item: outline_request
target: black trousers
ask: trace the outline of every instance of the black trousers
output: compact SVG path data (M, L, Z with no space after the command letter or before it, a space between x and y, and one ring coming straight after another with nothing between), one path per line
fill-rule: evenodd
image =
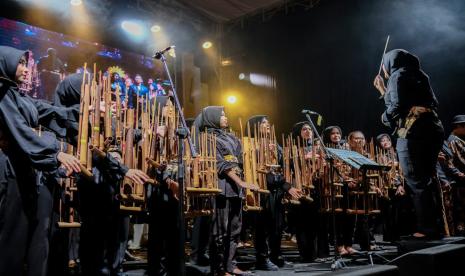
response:
M23 268L23 263L26 253L28 241L28 232L29 218L27 215L21 194L16 179L12 178L7 178L0 182L0 275L21 275Z
M98 183L78 182L79 192L81 221L79 253L83 275L95 276L96 275L117 275L120 269L127 241L129 230L129 216L121 213L120 214L119 203L115 198L116 191L114 186L105 182Z
M149 217L148 264L148 275L151 276L165 275L174 276L180 275L179 262L180 257L179 246L179 221L178 202L173 196L171 191L157 187L156 186L152 191L150 201Z
M264 195L262 199L265 203L261 212L257 213L256 219L255 236L255 246L258 263L269 257L272 259L278 259L281 255L281 244L282 232L284 225L284 212L285 210L282 202L284 191L278 189L270 191L270 195Z
M407 184L409 188L415 211L416 221L416 231L431 236L437 236L441 228L439 221L439 209L436 203L438 192L438 184L433 180L438 154L442 145L442 138L432 138L438 136L433 136L428 139L407 139L399 138L397 141L397 150L400 164Z
M242 199L238 197L232 198L227 198L223 196L217 196L215 203L215 212L212 219L211 232L210 254L211 268L212 274L215 275L223 271L231 272L234 270L233 259L236 252L242 225Z
M297 219L295 225L297 242L300 255L303 261L311 261L317 257L318 251L318 232L320 224L318 211L314 203L301 202L301 204L292 206L291 207L294 211Z
M31 276L35 275L39 276L40 275L44 276L47 275L47 268L49 253L51 226L53 206L53 196L50 188L45 185L38 186L37 207L35 216L31 220L29 225L30 239L27 255L28 270L27 275Z
M22 275L26 261L27 267L26 275L35 276L47 275L47 264L49 249L50 230L53 202L52 195L48 187L44 185L37 185L40 181L40 175L38 175L35 182L33 181L27 185L20 185L13 177L4 179L0 184L0 275Z
M200 256L206 255L208 247L210 236L210 226L212 219L210 216L202 216L194 219L194 223L192 232L191 245L192 250L190 256L193 261L197 262Z

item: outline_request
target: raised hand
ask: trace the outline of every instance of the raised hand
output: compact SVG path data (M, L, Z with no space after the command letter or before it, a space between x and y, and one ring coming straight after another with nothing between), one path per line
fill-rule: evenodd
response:
M386 87L385 87L383 78L379 75L378 74L375 78L373 83L375 87L381 94L381 95L385 95L384 94L386 90Z

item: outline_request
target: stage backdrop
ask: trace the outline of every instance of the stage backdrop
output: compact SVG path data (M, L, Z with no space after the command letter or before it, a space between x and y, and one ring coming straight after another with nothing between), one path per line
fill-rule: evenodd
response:
M136 74L142 75L145 84L148 78L167 80L167 78L160 61L155 60L151 57L129 52L97 43L87 41L74 37L54 32L19 22L0 17L0 44L26 50L32 50L36 63L40 57L46 55L47 48L56 48L59 57L67 67L67 73L73 73L86 62L90 68L96 62L98 70L104 71L110 66L120 66L131 78ZM168 63L180 97L181 103L184 107L187 116L194 117L202 107L208 105L208 85L200 83L200 68L194 65L192 53L176 53L176 59L167 55Z
M238 82L237 74L242 71L253 72L271 75L277 79L277 96L273 102L278 103L279 107L270 111L271 102L265 102L274 95L265 91L258 91L251 85L245 87L242 93L258 104L253 113L269 112L281 132L289 132L293 123L305 119L300 113L303 108L315 110L324 116L327 124L341 125L346 136L350 130L360 129L371 136L388 131L380 122L380 117L385 105L378 99L379 94L373 86L373 79L377 73L387 35L391 35L388 49L403 48L412 52L419 56L423 69L430 77L431 84L440 102L439 114L448 130L452 116L465 113L465 1L461 0L442 1L438 0L333 0L321 2L311 9L300 8L284 10L265 22L261 22L261 17L256 20L245 21L243 27L225 28L223 56L232 56L235 68L234 81Z

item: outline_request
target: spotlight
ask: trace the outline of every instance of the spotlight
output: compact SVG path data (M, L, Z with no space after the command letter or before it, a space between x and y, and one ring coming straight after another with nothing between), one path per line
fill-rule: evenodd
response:
M82 4L82 0L70 0L70 4L74 6L78 6Z
M209 41L205 41L202 45L203 48L206 49L211 48L213 44L211 44L213 43Z
M236 96L232 95L230 95L231 96L228 96L227 100L230 104L234 104L238 101L237 100Z
M227 66L232 65L232 61L229 59L224 59L226 60L222 60L221 63L222 66Z
M156 33L160 31L161 29L162 28L158 25L153 25L150 30L152 31L150 32Z
M126 21L126 20L122 22L121 26L123 30L136 37L141 36L144 34L144 30L143 26L139 23L134 21Z
M240 73L238 77L239 77L239 80L244 80L246 76L245 75L244 73Z

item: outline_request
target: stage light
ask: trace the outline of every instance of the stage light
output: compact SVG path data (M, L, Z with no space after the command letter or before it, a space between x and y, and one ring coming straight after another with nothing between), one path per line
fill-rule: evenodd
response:
M144 33L144 27L140 23L133 21L128 21L126 20L122 22L121 26L123 30L132 35L138 37L142 36Z
M78 6L82 4L82 0L71 0L70 3L70 4L74 6Z
M227 99L228 103L233 104L235 104L237 101L237 97L233 95L229 95Z
M250 81L250 83L256 86L258 86L270 88L276 88L276 83L275 79L271 76L262 74L254 73L250 73L249 77Z
M205 41L202 45L203 48L206 49L207 49L211 48L213 44L211 44L213 43L209 41Z
M150 30L152 31L150 32L156 33L160 31L161 29L162 28L158 25L153 25Z
M225 59L221 61L221 65L223 66L227 66L232 65L232 61L228 59Z
M238 77L240 81L241 80L244 80L245 78L246 77L244 73L240 73Z

